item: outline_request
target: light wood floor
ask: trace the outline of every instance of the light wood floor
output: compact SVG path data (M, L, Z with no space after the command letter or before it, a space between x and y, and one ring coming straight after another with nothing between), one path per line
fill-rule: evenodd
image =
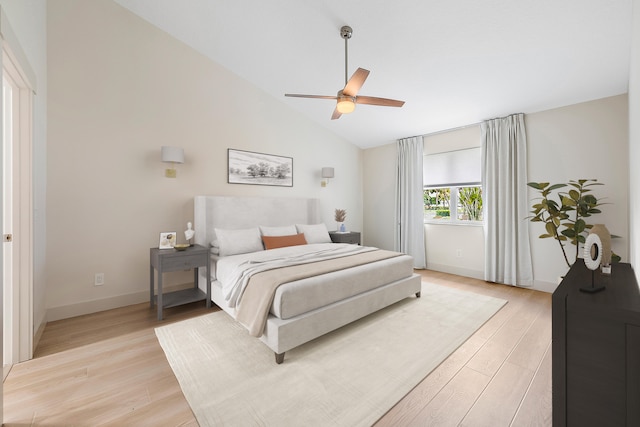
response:
M165 320L158 322L147 303L49 323L46 327L33 360L15 365L4 383L4 426L103 426L198 426L157 340L153 329L158 326L209 312L202 302L165 310ZM509 300L501 310L380 420L375 426L522 426L551 426L551 295L437 272L423 271L424 281Z
M375 426L493 426L551 426L551 294L434 272L427 271L422 274L424 281L508 300L507 304L381 419Z

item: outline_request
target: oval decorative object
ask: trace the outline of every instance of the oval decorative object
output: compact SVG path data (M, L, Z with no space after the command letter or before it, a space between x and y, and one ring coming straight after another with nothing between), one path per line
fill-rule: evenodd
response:
M596 270L599 268L602 258L603 253L603 249L602 242L600 238L597 234L589 234L586 239L584 246L584 251L583 256L585 264L590 270Z
M611 250L611 235L607 227L603 224L594 224L588 234L597 234L600 238L602 245L602 253L601 266L607 266L611 264L612 253Z

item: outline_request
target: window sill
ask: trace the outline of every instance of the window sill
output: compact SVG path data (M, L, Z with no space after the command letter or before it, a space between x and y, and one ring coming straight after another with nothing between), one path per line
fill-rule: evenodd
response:
M431 220L424 220L424 225L445 225L450 226L477 227L481 227L484 225L483 221L453 221Z

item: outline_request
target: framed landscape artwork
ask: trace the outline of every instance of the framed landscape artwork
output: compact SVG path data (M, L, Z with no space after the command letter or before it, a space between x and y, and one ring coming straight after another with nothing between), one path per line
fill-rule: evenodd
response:
M232 149L228 149L228 183L235 184L265 185L293 187L293 159L290 157L286 157L261 153Z

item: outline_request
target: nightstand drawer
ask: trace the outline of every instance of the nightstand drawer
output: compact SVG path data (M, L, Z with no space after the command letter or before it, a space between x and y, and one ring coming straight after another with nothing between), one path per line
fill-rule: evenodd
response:
M357 245L361 244L361 237L360 232L348 232L344 233L336 232L329 232L332 242L336 243L340 243L357 244Z
M339 240L343 243L355 244L359 244L360 242L360 240L359 235L349 233L351 234L346 235L341 239Z
M183 270L189 270L193 268L201 267L206 265L206 257L182 256L176 256L172 257L167 257L162 260L162 271L167 272Z

